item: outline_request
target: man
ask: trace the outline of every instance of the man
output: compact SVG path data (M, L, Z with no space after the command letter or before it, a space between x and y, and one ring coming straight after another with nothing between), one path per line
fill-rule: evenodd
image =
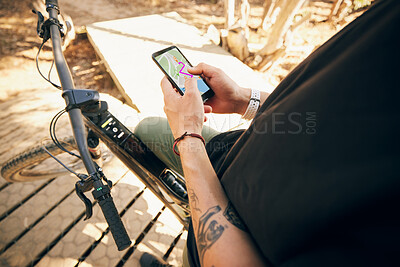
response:
M190 266L257 266L268 265L291 266L357 266L394 265L400 252L400 222L397 210L400 204L399 153L398 102L400 98L399 67L399 50L400 1L382 0L377 2L370 9L313 53L283 80L270 96L261 93L259 100L261 104L251 125L246 131L219 133L203 127L204 112L248 114L251 90L239 87L220 70L202 63L188 71L194 74L203 74L216 95L203 105L195 82L190 78L185 85L185 96L179 96L165 77L161 82L165 103L165 113L173 136L159 138L146 133L162 128L164 133L170 129L161 119L156 125L153 118L138 124L135 133L147 144L161 141L172 149L174 138L181 158L173 156L172 150L153 150L168 165L185 174L192 216L187 245ZM206 147L200 135L206 138Z

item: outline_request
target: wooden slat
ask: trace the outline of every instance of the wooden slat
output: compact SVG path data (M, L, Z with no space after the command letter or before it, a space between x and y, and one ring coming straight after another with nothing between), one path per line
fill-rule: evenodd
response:
M184 231L180 239L177 243L173 250L168 259L169 264L173 265L174 266L182 266L182 257L184 248L186 245L187 235L187 231Z
M67 199L55 210L51 213L42 221L31 230L12 247L3 254L0 258L3 262L5 262L10 266L25 266L35 259L38 254L42 251L83 212L82 207L83 204L74 194Z
M10 209L14 208L20 204L25 199L31 196L37 192L39 188L49 182L46 180L40 180L40 181L21 183L15 183L11 184L1 191L0 198L0 215L10 212Z
M0 223L0 251L14 239L24 231L26 231L27 227L34 223L58 202L66 196L74 187L76 181L76 177L71 175L67 175L59 177L23 205Z
M80 221L46 256L39 262L38 266L48 267L51 266L74 266L78 261L78 259L83 252L88 249L92 243L99 239L108 226L105 221L104 216L97 204L94 208L93 217L86 221ZM138 193L144 189L144 185L137 179L135 175L130 172L124 176L112 190L113 199L119 212L126 206L128 202L132 200Z
M128 232L134 244L134 242L148 224L160 210L163 206L163 203L147 189L146 189L142 196L138 199L122 218ZM105 237L104 242L101 242L89 256L78 266L94 266L98 267L105 266L103 267L113 266L120 261L123 256L129 249L122 251L118 251L112 238L111 233L108 233Z
M139 261L141 255L145 252L147 252L162 258L168 250L170 246L173 241L183 228L183 226L178 220L175 216L170 210L166 209L161 215L154 225L137 247L133 254L126 263L126 266L140 266ZM179 254L179 251L173 249L172 253L174 261L178 266L182 265L182 261L179 261L180 257L176 254Z
M38 255L42 252L47 250L48 246L77 220L78 220L84 211L84 205L80 199L74 194L70 196L63 202L44 219L32 229L14 245L3 254L0 257L0 261L10 266L24 266L37 259ZM112 160L112 162L104 167L104 171L108 178L114 182L127 172L127 168L116 158Z

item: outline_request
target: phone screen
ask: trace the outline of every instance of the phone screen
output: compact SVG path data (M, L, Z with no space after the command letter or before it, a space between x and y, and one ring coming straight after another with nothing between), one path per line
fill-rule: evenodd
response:
M202 95L203 95L209 91L212 93L212 91L202 78L201 76L197 75L193 75L188 72L187 69L188 66L192 66L182 54L177 47L174 46L158 52L153 54L153 58L169 77L171 82L175 83L174 86L177 86L184 94L185 90L185 81L189 78L194 78L197 80L197 84L198 88Z

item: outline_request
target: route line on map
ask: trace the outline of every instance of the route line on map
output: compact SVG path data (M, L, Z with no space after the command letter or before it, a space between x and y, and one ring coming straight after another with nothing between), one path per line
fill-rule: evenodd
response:
M185 64L181 62L179 62L178 65L183 64L183 65L180 71L179 72L179 73L190 76L192 79L193 77L193 75L183 72L181 71L185 68Z

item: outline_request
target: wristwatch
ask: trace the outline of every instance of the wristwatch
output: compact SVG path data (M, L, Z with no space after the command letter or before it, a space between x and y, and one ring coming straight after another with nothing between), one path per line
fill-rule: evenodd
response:
M243 119L250 120L254 118L260 106L260 91L256 89L251 89L251 96L248 107L247 107L246 111L242 117Z

